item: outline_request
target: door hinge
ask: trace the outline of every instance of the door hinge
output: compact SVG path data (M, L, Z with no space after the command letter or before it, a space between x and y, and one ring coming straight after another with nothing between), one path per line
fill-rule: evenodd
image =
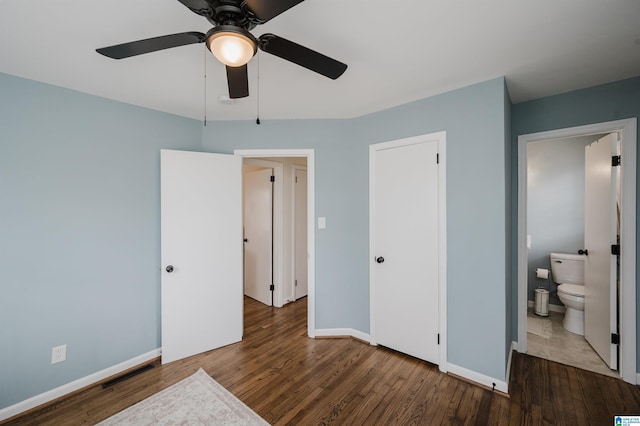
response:
M440 342L440 335L438 332L437 337L437 343L439 346Z
M270 286L270 291L274 291L275 290L275 286L276 285L272 284Z
M298 178L296 175L295 179L295 183L298 183Z
M439 153L437 153L436 156L436 164L439 164Z
M611 333L611 344L619 344L620 342L619 334L615 333Z
M298 286L298 282L296 278L295 283L296 288Z
M611 245L611 254L614 255L620 255L620 245L618 244L614 244L616 245Z
M270 177L270 182L275 182L275 176L273 175L271 176Z
M620 166L621 164L621 156L619 155L614 155L616 156L612 156L612 167Z

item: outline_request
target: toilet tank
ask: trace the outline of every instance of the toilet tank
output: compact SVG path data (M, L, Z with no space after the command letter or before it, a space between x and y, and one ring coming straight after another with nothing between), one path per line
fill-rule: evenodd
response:
M550 256L552 277L554 282L561 284L571 284L584 285L584 256L582 255L565 253L551 253Z

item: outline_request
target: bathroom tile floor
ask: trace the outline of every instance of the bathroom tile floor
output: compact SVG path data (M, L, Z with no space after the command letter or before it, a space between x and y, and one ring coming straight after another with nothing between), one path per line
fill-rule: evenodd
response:
M613 377L619 377L618 372L610 369L591 347L584 337L572 333L564 329L562 325L564 313L550 312L548 317L542 317L535 314L530 307L527 317L527 354Z

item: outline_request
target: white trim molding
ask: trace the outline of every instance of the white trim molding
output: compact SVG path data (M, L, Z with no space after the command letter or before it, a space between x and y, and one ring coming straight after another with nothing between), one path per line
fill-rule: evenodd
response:
M486 375L459 366L448 362L448 372L452 374L476 383L485 387L499 391L504 393L508 393L508 385L506 381L496 379Z
M517 350L517 342L512 341L507 361L507 365L505 375L505 380L498 380L494 378L454 364L449 363L448 365L449 373L463 378L467 380L492 389L508 394L508 385L510 378L513 354L514 351Z
M517 271L518 291L518 352L527 352L527 276L528 252L526 243L527 235L527 144L533 142L604 133L620 132L622 165L621 172L621 236L619 312L620 322L620 345L619 349L620 359L619 372L623 380L634 385L639 382L636 365L636 215L637 118L626 119L575 127L522 135L518 137L518 267Z
M144 363L157 358L161 356L161 349L159 348L151 351L84 377L76 380L18 403L0 410L0 421L2 421L66 395L73 392L98 383L103 380Z
M308 264L308 298L307 319L308 337L314 338L316 333L315 326L315 161L314 156L316 152L312 149L236 149L233 154L248 158L263 158L296 157L305 157L307 161L307 220L308 224L307 228Z
M344 337L352 337L365 342L370 342L370 335L351 328L334 328L330 329L316 329L316 337L333 337L337 338Z

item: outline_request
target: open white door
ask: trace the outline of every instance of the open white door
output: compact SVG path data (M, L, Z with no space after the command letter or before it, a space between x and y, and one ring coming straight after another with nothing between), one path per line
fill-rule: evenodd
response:
M272 306L273 260L273 186L271 179L273 172L271 168L244 173L244 228L245 248L244 269L245 273L244 282L244 291L246 295L268 306Z
M242 232L242 160L239 156L180 151L161 150L161 308L162 360L163 364L240 341L243 333Z
M612 167L612 155L617 155L618 151L617 135L612 133L585 147L585 247L588 251L585 261L585 338L604 361L615 371L618 367L617 344L612 343L612 334L617 335L617 256L611 254L611 246L617 244L617 201L618 167Z
M295 252L294 256L295 264L295 283L294 296L296 300L308 295L308 284L307 275L308 271L307 236L307 170L299 169L295 169L295 199L294 224Z

